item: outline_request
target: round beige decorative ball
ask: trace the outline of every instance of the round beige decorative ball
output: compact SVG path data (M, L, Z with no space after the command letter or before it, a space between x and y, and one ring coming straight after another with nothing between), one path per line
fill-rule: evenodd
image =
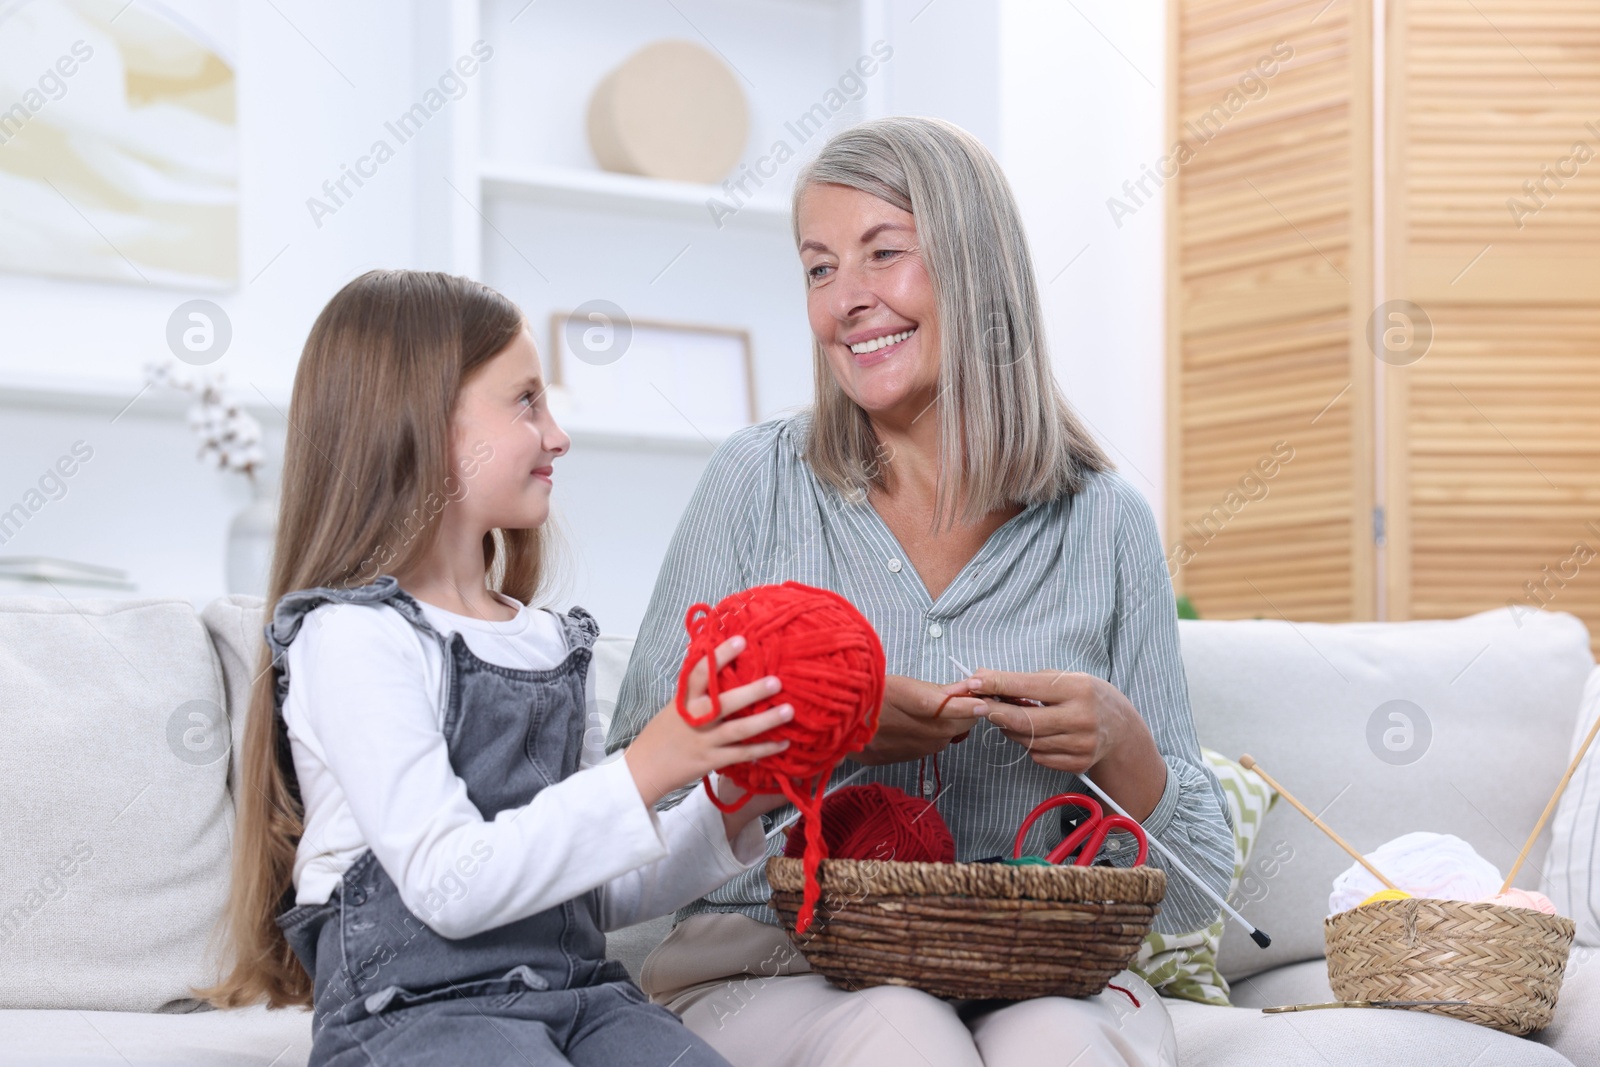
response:
M717 55L689 41L663 40L642 47L601 81L591 98L588 113L588 137L594 154L604 170L687 182L712 183L724 179L745 150L749 123L747 102L735 74Z

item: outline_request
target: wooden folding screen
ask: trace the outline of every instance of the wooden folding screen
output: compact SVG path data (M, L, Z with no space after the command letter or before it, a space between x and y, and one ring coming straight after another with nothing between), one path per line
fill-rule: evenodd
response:
M1509 603L1578 613L1600 637L1600 6L1585 0L1394 0L1387 51L1389 141L1387 259L1390 295L1416 303L1432 325L1431 347L1412 364L1383 367L1388 496L1393 500L1387 583L1390 617L1452 617Z
M1170 141L1193 149L1166 184L1169 215L1169 548L1176 582L1205 616L1322 620L1458 616L1509 604L1577 613L1600 638L1600 7L1587 0L1388 0L1378 34L1369 0L1173 0L1170 6ZM1294 450L1265 488L1240 494L1240 478L1278 440ZM1242 74L1275 49L1282 62L1233 98Z
M1369 6L1363 3L1174 0L1169 9L1168 318L1168 551L1176 583L1206 616L1332 620L1368 616L1373 612L1371 358L1361 342L1371 291L1371 87Z

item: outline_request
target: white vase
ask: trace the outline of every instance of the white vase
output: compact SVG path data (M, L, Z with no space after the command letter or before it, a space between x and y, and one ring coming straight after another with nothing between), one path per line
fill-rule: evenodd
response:
M276 483L258 479L253 481L254 499L234 516L230 524L226 552L226 586L229 594L246 594L264 597L267 591L279 504Z

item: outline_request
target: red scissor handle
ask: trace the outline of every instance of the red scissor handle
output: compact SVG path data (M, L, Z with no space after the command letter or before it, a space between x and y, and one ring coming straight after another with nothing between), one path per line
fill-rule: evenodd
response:
M1125 830L1133 835L1138 845L1138 850L1134 866L1144 865L1148 852L1147 838L1140 824L1128 817L1118 814L1112 814L1097 821L1091 821L1080 827L1047 857L1052 862L1060 862L1060 858L1070 853L1077 843L1076 839L1090 831L1080 853L1074 862L1079 866L1089 866L1097 855L1109 833L1115 830Z
M1103 810L1098 801L1084 794L1072 793L1064 793L1048 798L1035 807L1022 822L1014 839L1013 858L1021 858L1024 839L1028 831L1036 820L1048 811L1061 806L1072 805L1082 807L1089 811L1090 816L1085 825L1103 818Z
M1021 858L1024 838L1034 822L1046 812L1062 806L1072 806L1085 809L1090 815L1044 858L1056 865L1082 843L1083 848L1074 861L1077 866L1090 866L1110 833L1115 830L1125 830L1133 835L1138 845L1135 866L1145 864L1148 853L1148 841L1141 825L1134 820L1119 814L1105 815L1099 801L1089 796L1078 793L1065 793L1048 798L1033 809L1022 823L1014 840L1013 858Z

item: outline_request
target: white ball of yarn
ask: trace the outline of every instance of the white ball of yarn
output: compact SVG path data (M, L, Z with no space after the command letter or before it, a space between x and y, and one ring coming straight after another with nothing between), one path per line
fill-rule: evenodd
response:
M1453 835L1427 832L1414 832L1400 836L1365 854L1366 858L1398 887L1415 897L1477 901L1498 892L1503 878L1495 866L1477 854L1470 844ZM1370 895L1385 887L1360 864L1354 864L1335 879L1329 901L1331 915L1357 906Z

